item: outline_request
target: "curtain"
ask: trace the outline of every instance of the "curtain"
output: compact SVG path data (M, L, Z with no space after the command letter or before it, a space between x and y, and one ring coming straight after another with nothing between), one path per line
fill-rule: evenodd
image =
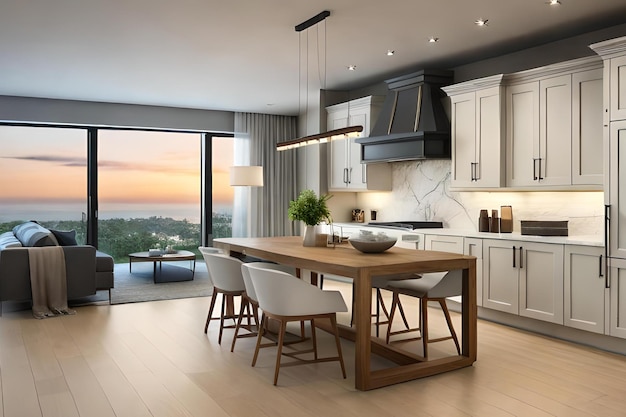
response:
M248 228L249 236L258 237L294 235L294 223L288 219L288 210L289 202L297 197L296 182L296 155L294 151L276 152L276 143L297 137L297 117L249 113L235 113L235 156L244 159L248 157L247 163L235 160L237 164L246 165L263 165L263 187L253 187L247 191L250 201L248 206L250 210L247 216L250 222ZM235 234L235 224L233 224L233 237ZM232 223L236 223L234 214ZM239 193L246 193L242 189ZM240 196L242 202L244 197Z

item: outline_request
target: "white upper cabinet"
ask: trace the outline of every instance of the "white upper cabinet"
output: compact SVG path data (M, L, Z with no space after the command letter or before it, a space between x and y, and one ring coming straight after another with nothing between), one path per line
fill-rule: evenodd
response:
M572 74L572 184L579 185L588 185L603 184L603 133L602 129L603 123L603 72L600 68Z
M610 68L610 89L611 93L610 98L610 116L611 120L626 120L626 55L617 57L611 59Z
M503 89L501 85L502 75L497 75L454 85L442 88L451 98L452 165L451 186L457 188L496 188L504 186L504 133L503 128L504 98Z
M387 163L373 163L365 164L361 163L361 145L355 142L356 138L332 139L329 148L329 191L386 191L391 190L391 166ZM374 96L370 96L327 107L327 131L354 125L359 125L363 126L362 136L368 136L373 122L378 116L384 97Z
M602 84L601 63L596 57L584 58L530 70L506 76L506 122L507 126L506 141L507 187L547 187L568 189L574 186L601 186L603 177L602 148Z

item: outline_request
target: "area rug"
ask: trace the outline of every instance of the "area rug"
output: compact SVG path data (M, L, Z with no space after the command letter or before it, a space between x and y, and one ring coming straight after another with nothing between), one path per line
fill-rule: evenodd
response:
M161 269L157 268L157 281L167 280L172 282L163 282L155 283L153 277L153 263L133 263L132 275L129 271L129 264L116 264L114 270L114 280L115 286L111 291L111 304L117 304L174 299L211 296L213 288L204 262L199 260L196 264L195 273L192 280L188 262L174 263L163 263ZM98 303L96 304L108 303L108 291L98 291L96 295L70 301L70 305L77 306Z

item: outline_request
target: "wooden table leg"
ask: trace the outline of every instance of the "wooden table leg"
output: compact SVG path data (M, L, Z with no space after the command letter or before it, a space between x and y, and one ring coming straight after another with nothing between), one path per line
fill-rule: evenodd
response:
M367 271L361 271L359 277L354 283L355 310L354 321L356 329L355 352L355 385L358 390L367 390L369 385L371 362L371 277Z

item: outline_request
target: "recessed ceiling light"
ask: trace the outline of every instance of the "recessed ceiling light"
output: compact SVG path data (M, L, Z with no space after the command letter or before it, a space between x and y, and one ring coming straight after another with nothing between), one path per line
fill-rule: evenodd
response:
M435 37L430 37L428 41L430 43L435 43L439 41L439 38Z
M393 56L395 52L394 50L388 50L387 52L387 56Z
M476 25L481 27L483 26L487 26L488 19L484 19L480 18L475 21L475 23Z
M555 6L556 5L560 5L561 3L561 1L559 0L551 0L546 3L546 4Z
M347 69L351 71L355 71L356 69L356 65L349 65L348 67L347 65Z

